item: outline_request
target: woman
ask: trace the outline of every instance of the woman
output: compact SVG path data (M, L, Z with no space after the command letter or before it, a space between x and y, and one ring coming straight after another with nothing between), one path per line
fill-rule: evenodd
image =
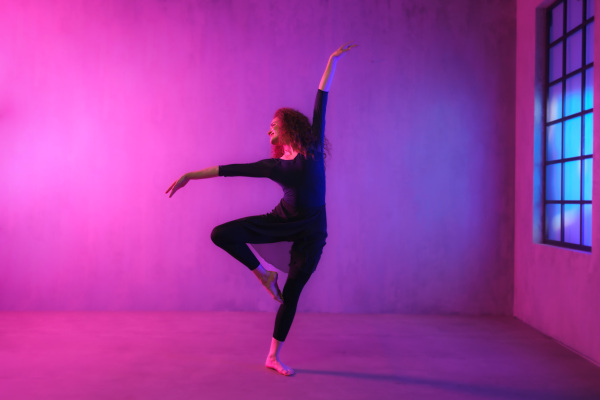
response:
M185 174L170 186L167 192L170 198L192 179L201 179L223 176L267 177L281 185L285 196L270 214L243 218L215 227L211 236L214 243L225 250L251 270L280 305L275 322L274 333L265 366L287 376L294 375L294 370L280 361L279 353L291 326L301 291L314 271L319 260L327 237L325 205L324 139L325 114L327 98L338 60L348 51L357 45L347 44L337 49L330 57L320 83L315 104L312 127L307 117L295 110L283 108L276 111L268 133L275 157L250 164L236 164L216 166ZM277 283L278 273L265 269L246 244L273 243L283 241L292 241L290 269L282 294Z

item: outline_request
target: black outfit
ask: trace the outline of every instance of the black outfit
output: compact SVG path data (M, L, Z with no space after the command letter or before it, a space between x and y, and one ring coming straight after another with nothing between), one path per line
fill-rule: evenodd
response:
M300 153L292 160L268 159L249 164L235 164L219 166L219 176L266 177L280 184L285 195L273 211L265 215L253 216L232 221L215 227L211 235L213 242L252 270L258 267L259 261L249 249L246 243L270 243L286 241L293 242L291 250L290 271L282 293L284 302L278 310L273 337L284 342L295 314L299 295L316 267L321 256L327 234L325 203L325 179L323 146L327 93L319 90L316 97L312 128L313 134L320 139L314 149L309 149L306 157Z

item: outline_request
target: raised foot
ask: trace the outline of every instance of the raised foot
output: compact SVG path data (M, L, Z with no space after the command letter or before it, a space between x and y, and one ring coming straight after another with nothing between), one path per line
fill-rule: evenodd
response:
M277 359L276 358L268 357L265 364L266 367L272 369L276 370L279 373L285 376L291 376L295 374L295 370L290 367L282 363Z
M277 272L273 271L268 271L266 278L262 282L264 286L269 292L275 300L282 304L283 304L283 300L282 295L277 283L278 276Z

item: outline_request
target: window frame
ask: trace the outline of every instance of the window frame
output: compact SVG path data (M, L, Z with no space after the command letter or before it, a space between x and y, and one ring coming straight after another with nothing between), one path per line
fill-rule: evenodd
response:
M594 112L593 99L591 108L586 109L585 97L586 93L586 72L591 68L593 73L595 57L590 62L586 64L587 26L595 22L595 9L593 15L586 19L588 2L593 0L582 0L582 15L581 22L568 30L568 2L574 0L557 0L547 7L545 11L546 24L545 35L545 69L543 113L543 125L542 200L542 242L549 245L591 252L592 247L584 244L584 205L591 207L593 198L584 201L584 160L593 159L593 149L591 154L585 156L585 116ZM567 121L574 120L581 117L580 140L581 150L579 156L565 158L565 125ZM568 79L581 73L581 110L576 113L565 115L567 83ZM579 200L565 200L565 164L573 161L580 161L579 176ZM565 206L570 204L579 205L579 245L565 241ZM581 65L567 74L567 40L581 31ZM561 165L560 172L561 177L560 194L560 200L547 200L547 175L548 165ZM550 95L550 88L558 83L562 83L561 104L561 117L548 122L548 103ZM547 226L547 206L553 204L560 205L560 240L549 239L549 230ZM561 141L561 153L559 158L548 161L548 133L549 127L560 123ZM559 77L550 81L551 49L562 42L562 70ZM550 42L553 10L563 4L562 26L562 35ZM592 100L594 96L592 87Z

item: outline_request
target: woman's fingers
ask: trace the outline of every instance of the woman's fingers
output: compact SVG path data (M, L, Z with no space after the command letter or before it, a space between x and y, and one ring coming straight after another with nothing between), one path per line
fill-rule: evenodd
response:
M359 46L356 44L354 44L350 42L341 47L340 49L342 52L346 52L353 48Z
M166 193L167 193L171 192L169 196L169 198L173 196L173 194L183 185L178 185L181 179L178 179L180 180L176 180L167 190Z
M174 183L170 185L170 186L165 193L169 193L169 191L171 191L176 184L177 182L176 180Z
M351 44L344 50L347 51L358 46L358 44Z
M341 56L346 52L353 48L359 46L356 44L351 43L353 42L349 42L343 45L335 51L333 55L336 57L340 57Z
M179 185L175 184L172 189L171 194L170 192L169 198L171 198L175 193L177 191L181 188L181 185Z
M183 176L173 183L166 193L171 192L169 196L169 198L173 196L177 190L178 191L181 188L185 186L189 180L189 179L184 176Z

